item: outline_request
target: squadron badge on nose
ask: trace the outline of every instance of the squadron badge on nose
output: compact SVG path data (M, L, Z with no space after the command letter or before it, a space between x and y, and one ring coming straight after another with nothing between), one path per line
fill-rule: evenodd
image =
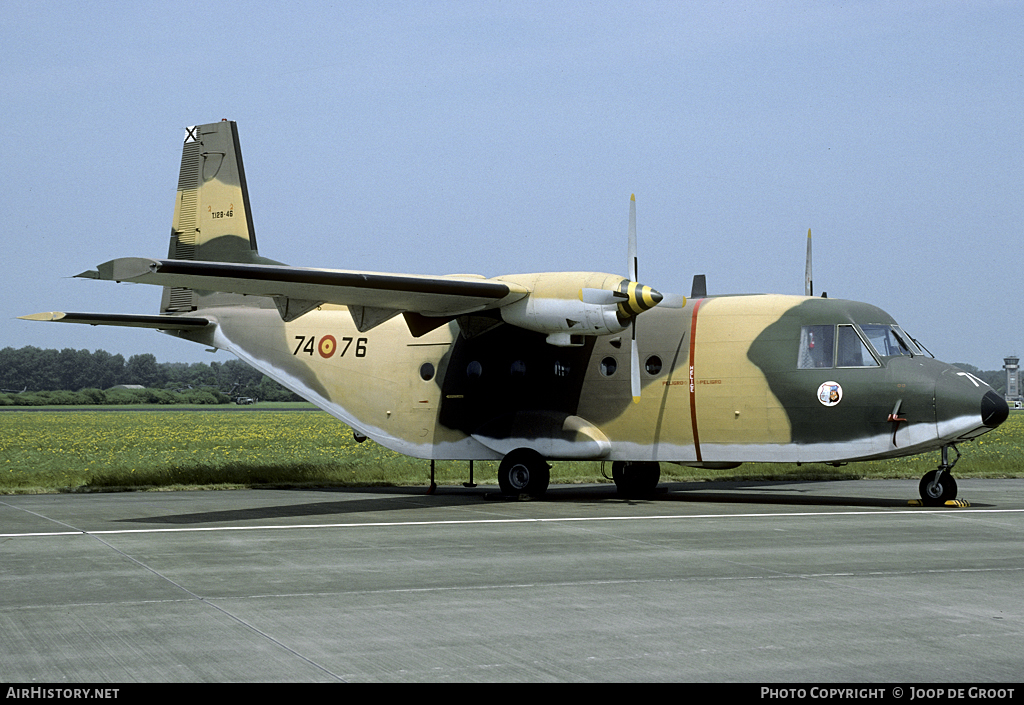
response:
M842 388L837 382L831 381L827 381L820 385L817 391L817 398L823 405L829 407L837 405L842 400Z

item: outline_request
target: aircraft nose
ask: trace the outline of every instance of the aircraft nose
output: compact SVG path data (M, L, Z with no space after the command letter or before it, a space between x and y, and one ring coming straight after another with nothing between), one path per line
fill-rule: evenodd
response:
M1007 402L995 392L990 390L983 397L981 403L981 416L983 425L991 429L996 428L1008 418L1009 412L1009 408Z
M950 441L968 440L980 436L997 427L1007 419L1010 410L1003 398L977 377L951 366L940 375L935 387L935 404L936 418L940 437Z

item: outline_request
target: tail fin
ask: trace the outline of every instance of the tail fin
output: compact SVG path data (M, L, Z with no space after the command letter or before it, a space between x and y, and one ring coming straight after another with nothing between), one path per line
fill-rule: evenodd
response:
M258 253L236 123L226 120L216 123L188 127L184 143L170 238L169 259L196 260L242 263L268 263ZM171 313L196 310L197 294L193 290L179 287L165 287L160 312Z

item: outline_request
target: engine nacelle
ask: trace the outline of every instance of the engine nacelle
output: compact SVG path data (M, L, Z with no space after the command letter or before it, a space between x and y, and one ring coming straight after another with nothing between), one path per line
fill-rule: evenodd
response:
M584 344L584 336L596 336L620 333L629 326L630 320L620 315L618 305L626 296L617 292L626 280L622 276L600 273L583 272L579 273L547 273L498 277L499 280L512 282L528 288L531 293L524 298L502 307L499 312L506 323L529 330L548 334L547 343L559 346L575 346ZM583 294L598 290L598 296Z

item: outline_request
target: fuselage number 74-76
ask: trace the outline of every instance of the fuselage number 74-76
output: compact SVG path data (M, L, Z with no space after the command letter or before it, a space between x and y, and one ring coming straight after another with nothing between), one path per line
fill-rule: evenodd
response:
M362 337L357 339L347 336L341 338L341 347L334 335L325 335L319 338L319 344L316 336L294 336L298 343L292 355L297 355L301 352L313 356L315 352L325 359L330 358L337 353L339 357L344 357L352 346L353 340L355 344L354 355L359 358L366 357L367 351L367 338Z

